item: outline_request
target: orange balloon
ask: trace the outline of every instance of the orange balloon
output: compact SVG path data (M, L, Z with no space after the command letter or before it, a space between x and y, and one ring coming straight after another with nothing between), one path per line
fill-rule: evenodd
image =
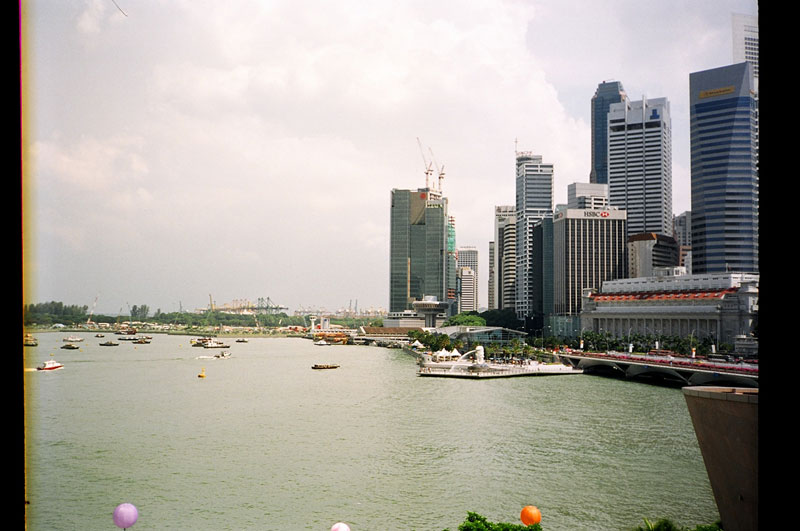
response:
M533 506L525 506L522 510L520 514L520 518L523 524L527 526L536 524L540 523L541 519L541 512L537 507Z

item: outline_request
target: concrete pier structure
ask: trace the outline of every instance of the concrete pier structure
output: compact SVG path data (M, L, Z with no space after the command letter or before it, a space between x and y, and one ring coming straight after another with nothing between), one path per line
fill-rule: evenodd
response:
M691 417L724 529L728 531L758 531L758 389L727 387L684 387L683 392Z

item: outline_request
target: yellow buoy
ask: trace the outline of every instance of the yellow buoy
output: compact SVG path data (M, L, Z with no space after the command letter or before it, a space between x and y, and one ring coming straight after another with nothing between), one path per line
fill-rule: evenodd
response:
M202 368L200 373L198 374L198 378L204 378L206 377L205 373L205 369L203 368Z

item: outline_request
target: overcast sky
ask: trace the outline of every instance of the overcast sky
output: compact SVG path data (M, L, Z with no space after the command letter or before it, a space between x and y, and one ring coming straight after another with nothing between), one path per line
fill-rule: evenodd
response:
M731 13L757 14L756 0L623 0L329 1L239 0L226 1L38 0L22 2L24 226L27 302L63 301L114 314L136 304L167 312L206 307L211 296L217 305L262 297L290 308L388 307L390 191L394 188L417 188L425 185L423 156L416 138L446 173L443 189L456 222L457 245L479 247L480 304L487 305L488 242L492 239L494 205L514 205L514 150L532 151L555 165L555 202L565 202L568 183L588 181L590 158L590 101L599 82L620 80L631 99L667 97L671 104L673 135L673 211L689 211L689 73L732 63Z

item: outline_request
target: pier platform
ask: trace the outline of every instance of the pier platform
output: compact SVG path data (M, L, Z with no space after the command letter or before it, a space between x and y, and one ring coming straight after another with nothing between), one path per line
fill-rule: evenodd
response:
M467 366L461 365L443 364L439 366L429 363L421 366L418 371L418 376L429 377L461 378L472 379L505 378L531 376L549 376L575 374L582 374L583 370L560 364L512 365L493 365L479 366L471 365Z

